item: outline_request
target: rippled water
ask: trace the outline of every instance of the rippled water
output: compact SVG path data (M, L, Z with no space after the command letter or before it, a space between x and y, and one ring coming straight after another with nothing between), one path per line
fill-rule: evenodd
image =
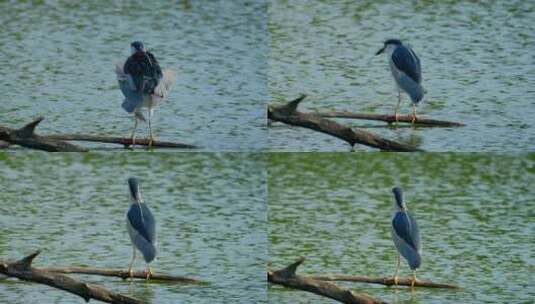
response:
M269 199L269 260L275 268L285 266L301 255L308 258L299 270L305 273L339 273L376 276L391 276L395 269L395 250L390 235L390 222L392 210L391 188L397 184L403 186L408 207L416 215L422 236L423 264L418 273L419 277L436 281L457 283L465 289L458 291L418 288L413 295L407 288L392 288L368 284L343 284L355 290L365 292L392 303L531 303L535 297L533 286L533 274L535 267L533 235L535 231L535 192L532 185L535 175L535 159L533 155L466 154L331 154L271 154L268 161ZM309 293L270 286L268 294L271 303L331 303L331 301ZM400 275L411 275L408 267L403 262Z
M535 1L494 1L490 3L473 1L311 1L301 0L293 1L278 0L269 2L268 11L269 45L270 49L268 81L272 102L287 101L304 92L310 96L300 105L303 110L345 110L357 112L392 113L398 98L385 56L373 56L386 38L398 37L409 43L420 57L423 71L423 85L427 91L426 98L419 107L419 113L430 117L465 122L468 126L461 128L389 128L380 123L344 120L339 121L354 127L364 127L385 137L413 144L430 151L532 151L535 147L535 128L533 124L535 111ZM347 151L349 146L340 140L310 130L274 124L269 130L269 145L271 150L311 151ZM410 113L411 107L405 94L401 109L402 113Z
M210 283L204 286L138 282L131 283L115 278L81 277L87 281L101 284L115 291L135 296L151 303L215 303L256 303L265 299L266 219L264 157L260 155L184 153L178 158L169 153L143 154L61 154L53 155L33 154L0 155L0 224L0 257L17 259L38 249L44 250L35 262L35 266L57 266L86 265L96 267L127 268L131 258L132 249L126 229L125 213L129 205L127 194L126 178L132 175L139 177L144 197L156 218L159 241L159 255L152 265L154 270L179 275L197 277ZM82 303L80 298L46 286L9 279L0 283L0 303ZM144 270L145 264L139 257L135 268Z
M266 72L266 1L188 1L149 1L126 2L118 1L1 1L0 6L0 20L2 27L0 34L0 83L3 87L0 105L0 121L2 125L19 126L39 115L47 117L38 130L44 133L74 132L126 136L133 126L133 120L120 106L123 98L115 78L115 63L124 60L130 54L130 41L141 40L156 55L162 67L175 69L178 73L177 80L169 99L155 110L154 130L158 138L200 145L203 150L260 150L266 145L265 104L267 99ZM138 136L146 136L148 132L146 126L142 125Z

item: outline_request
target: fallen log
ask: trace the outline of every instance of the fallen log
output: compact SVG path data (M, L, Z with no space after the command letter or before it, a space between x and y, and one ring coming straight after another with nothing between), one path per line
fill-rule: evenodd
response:
M47 137L53 139L71 141L82 141L103 143L116 144L122 145L126 147L131 146L132 142L131 138L117 137L112 137L95 135L81 134L58 134L56 135L48 135ZM165 148L195 149L197 147L193 145L187 144L156 140L152 142L152 147ZM149 146L149 139L143 138L136 138L135 143L136 145L145 146Z
M335 281L358 282L377 284L380 284L388 286L396 285L393 277L389 277L375 278L364 276L357 276L334 274L327 274L323 275L311 275L301 276L309 279L325 281ZM442 288L457 289L461 288L458 286L453 284L443 283L436 283L429 280L424 280L416 279L414 286L417 287ZM411 286L411 278L398 278L397 285L402 286Z
M123 304L138 304L145 303L138 299L110 291L103 287L98 285L85 283L60 273L49 272L41 269L35 268L31 266L33 259L39 255L40 251L36 252L16 262L12 262L0 261L0 273L12 277L27 281L43 284L66 291L81 297L87 302L91 299L93 299L108 303Z
M11 144L19 145L24 147L52 152L85 152L89 150L69 143L61 140L46 137L35 134L35 129L40 122L45 118L40 117L19 129L14 129L6 127L0 126L0 139Z
M14 129L0 125L0 140L11 144L19 145L24 147L52 152L87 152L88 149L69 143L68 141L84 141L124 145L122 146L128 147L132 145L132 140L128 138L81 134L66 134L44 135L37 135L34 130L40 122L45 118L39 117L30 123L19 129ZM197 148L196 146L187 144L162 141L152 141L152 147L161 148L169 148L192 149ZM136 139L136 145L145 146L149 145L149 139Z
M268 105L268 118L274 121L282 122L286 124L308 128L320 132L334 136L347 142L353 147L356 143L387 151L405 151L409 152L420 151L416 147L386 139L366 131L358 129L353 130L349 127L340 124L334 121L324 118L312 113L304 113L297 111L298 104L307 96L302 94L300 97L282 106L278 106Z
M297 267L301 265L306 258L302 257L295 262L282 269L274 271L267 271L268 282L317 294L343 303L352 304L367 304L386 303L386 302L376 299L364 293L357 293L347 289L342 288L335 284L325 281L312 279L302 276L296 274Z
M320 116L320 117L333 118L358 119L365 120L381 121L389 123L401 122L406 123L412 123L412 115L398 115L397 122L395 115L380 114L368 113L357 113L341 111L334 111L332 112L314 112L314 114ZM433 119L417 116L414 124L419 126L434 127L456 127L465 126L465 124L457 122Z
M40 270L50 272L68 274L78 274L95 275L113 277L117 277L123 279L133 278L146 280L147 275L146 271L133 271L131 277L127 270L117 269L88 268L85 267L49 267L45 268L39 268ZM151 272L150 280L173 282L180 283L203 284L204 282L193 278L189 278L181 276L174 276L170 275Z

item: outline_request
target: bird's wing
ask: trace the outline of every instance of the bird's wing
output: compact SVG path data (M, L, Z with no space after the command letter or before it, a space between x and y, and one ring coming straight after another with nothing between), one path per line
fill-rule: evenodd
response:
M132 113L135 109L142 101L142 94L140 94L137 88L131 75L126 73L124 69L125 64L121 62L116 65L116 73L119 86L125 98L122 106L128 113Z
M157 98L164 99L169 95L172 86L175 81L176 77L176 72L173 70L169 69L165 69L163 72L163 76L154 90L154 94L155 94Z
M160 66L156 58L152 53L147 51L147 54L150 60L150 62L153 74L153 75L151 76L157 80L161 79L163 76L163 74Z
M149 208L143 203L133 203L127 213L127 218L129 221L132 228L136 230L139 234L149 242L153 244L156 240L155 220Z
M392 59L395 65L399 70L403 72L413 80L418 83L422 82L421 81L421 73L420 60L413 51L409 48L403 45L398 46L392 54Z
M402 211L396 213L393 219L392 223L395 233L417 252L421 251L420 250L420 236L418 227L416 221L406 212L400 212Z
M130 75L125 73L123 68L124 66L124 62L121 62L116 64L116 74L119 85L121 90L126 97L130 92L131 91L135 91L136 89L135 85L131 76Z
M138 56L131 55L127 60L124 65L124 73L130 76L136 89L139 93L142 93L144 81L144 73L146 69L145 64L143 59Z

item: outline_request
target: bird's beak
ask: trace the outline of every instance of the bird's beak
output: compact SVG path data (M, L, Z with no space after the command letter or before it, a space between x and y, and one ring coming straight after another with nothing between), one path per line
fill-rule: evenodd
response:
M384 47L377 51L375 55L379 55L379 54L383 53L386 47L385 45Z

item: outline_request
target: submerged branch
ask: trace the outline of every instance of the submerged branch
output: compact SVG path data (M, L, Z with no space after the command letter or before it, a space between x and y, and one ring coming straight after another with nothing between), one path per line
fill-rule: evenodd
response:
M101 286L94 284L89 284L59 273L51 272L45 270L32 267L31 265L35 257L39 256L40 250L16 262L9 262L0 260L0 274L17 278L23 280L42 284L63 290L81 297L87 302L91 299L93 299L108 303L123 304L143 304L141 300L118 293L113 292Z
M358 119L365 120L381 121L389 123L401 122L404 123L412 123L413 115L398 115L397 121L395 115L380 114L368 113L357 113L341 111L334 111L332 112L316 112L313 113L321 117L332 118ZM434 119L417 116L414 124L418 126L435 127L456 127L465 126L465 124L457 122L441 120Z
M358 276L335 274L327 274L323 275L309 275L303 276L310 279L326 281L335 281L358 282L377 284L380 284L388 286L392 286L396 284L393 277L384 277L376 278L364 276ZM457 289L461 287L453 284L443 283L436 283L429 280L424 280L416 279L414 286L417 287L442 288ZM397 285L402 286L411 286L411 278L398 278Z
M78 274L95 275L112 277L116 277L124 279L131 278L143 279L145 280L147 276L147 271L133 271L131 277L127 270L119 269L76 267L48 267L46 268L40 268L40 270L51 272L69 274ZM200 284L204 282L193 278L189 278L181 276L175 276L164 274L152 272L151 271L150 280L164 281L181 283L185 283Z
M404 151L411 152L420 150L415 147L383 138L379 136L363 130L351 128L340 124L332 120L324 118L312 113L305 113L297 111L298 104L307 96L303 95L298 98L282 106L278 106L268 105L268 118L272 120L284 123L290 125L303 127L334 136L345 141L351 145L360 144L387 151Z
M82 134L66 134L44 135L37 135L34 130L44 118L40 117L19 129L14 129L0 125L0 141L8 144L3 144L4 148L10 144L19 145L23 147L51 152L86 152L88 149L70 143L67 141L83 141L104 143L113 144L118 144L127 147L132 145L132 140L129 138L94 135ZM151 147L162 148L169 148L192 149L197 148L196 146L187 144L154 140ZM149 139L136 139L136 145L145 146L149 145Z
M345 288L340 287L336 284L320 280L317 280L302 276L296 274L297 267L301 265L305 259L302 257L295 262L282 269L274 271L268 271L268 281L271 283L280 285L313 293L322 296L327 297L340 302L350 304L370 304L387 303L363 293L357 293Z

